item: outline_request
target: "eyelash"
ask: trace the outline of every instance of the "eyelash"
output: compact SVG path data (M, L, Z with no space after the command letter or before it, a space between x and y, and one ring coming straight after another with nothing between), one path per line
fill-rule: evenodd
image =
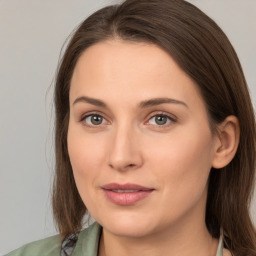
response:
M88 124L85 122L86 118L94 116L100 117L104 119L104 120L108 120L100 113L96 112L93 112L89 113L83 116L82 117L80 121L80 122L84 123L84 125L90 128L100 128L98 127L102 124L98 125L94 125Z
M168 114L164 112L155 112L155 113L150 115L150 116L147 120L145 124L150 126L154 126L160 129L166 128L173 124L177 122L177 118ZM100 113L96 112L91 112L93 113L89 113L83 116L82 117L80 121L80 122L84 123L84 125L90 128L99 128L103 125L107 125L106 124L92 125L85 122L86 118L94 116L99 117L103 119L108 123L109 123L105 117ZM167 118L169 123L167 124L159 125L149 124L149 121L153 118L157 118L155 117L160 117Z
M167 128L172 125L172 124L177 122L177 118L173 116L171 116L171 115L164 112L157 112L159 113L155 113L151 115L146 123L146 125L154 126L158 128L158 129L162 129ZM167 118L168 121L166 122L170 122L168 124L158 125L157 124L155 125L149 124L149 121L153 118L157 118L155 117L160 117Z

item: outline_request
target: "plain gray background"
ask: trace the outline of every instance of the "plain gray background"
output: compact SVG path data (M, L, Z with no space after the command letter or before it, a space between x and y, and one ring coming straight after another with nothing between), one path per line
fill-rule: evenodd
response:
M104 5L118 2L118 0L15 0L0 0L0 107L0 249L0 255L20 246L25 243L55 234L50 207L50 191L54 162L52 136L53 123L52 102L52 83L55 73L61 48L65 40L73 29L87 16ZM230 39L240 58L251 92L252 98L256 106L256 0L189 0L204 11L218 23ZM255 223L256 221L256 205L255 200L251 210Z

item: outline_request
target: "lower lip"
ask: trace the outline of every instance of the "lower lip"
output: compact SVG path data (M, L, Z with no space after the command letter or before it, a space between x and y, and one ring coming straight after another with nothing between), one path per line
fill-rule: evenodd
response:
M154 190L149 190L134 192L130 192L118 193L111 190L105 190L104 188L104 192L108 200L109 199L114 204L126 206L133 205L139 201L149 196L153 191Z

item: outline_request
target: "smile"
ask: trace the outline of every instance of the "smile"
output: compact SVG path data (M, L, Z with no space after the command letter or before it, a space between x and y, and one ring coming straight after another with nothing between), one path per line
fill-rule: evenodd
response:
M102 188L105 195L108 200L113 203L119 205L124 206L128 206L133 205L145 198L149 196L155 189L145 187L135 184L125 184L109 183L111 184L104 185Z

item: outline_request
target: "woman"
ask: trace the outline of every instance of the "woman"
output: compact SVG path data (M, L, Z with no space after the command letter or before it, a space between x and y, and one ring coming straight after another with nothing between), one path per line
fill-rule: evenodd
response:
M104 8L93 14L82 23L73 36L60 63L55 86L56 135L56 174L53 193L53 208L60 235L28 245L8 255L125 255L237 255L256 255L256 234L248 210L253 189L255 173L256 139L255 118L246 83L237 55L223 32L212 20L194 6L182 0L127 0L123 4ZM82 231L83 219L87 211L97 220L92 226Z

